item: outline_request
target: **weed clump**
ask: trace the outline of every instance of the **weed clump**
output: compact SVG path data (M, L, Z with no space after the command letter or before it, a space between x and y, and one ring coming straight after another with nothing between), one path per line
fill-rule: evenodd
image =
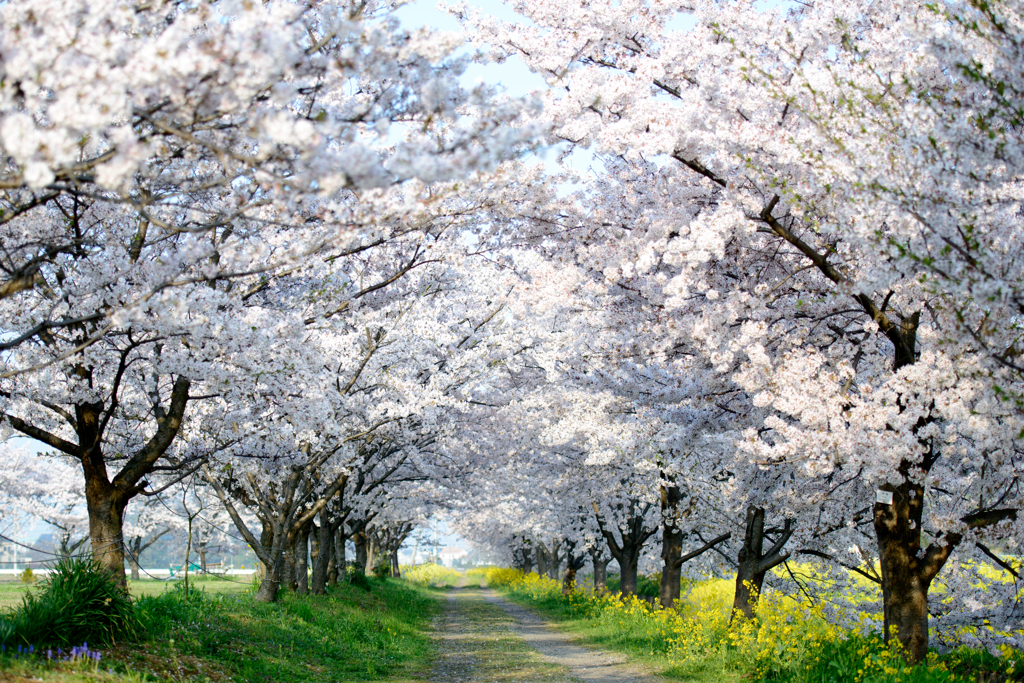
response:
M140 632L140 624L130 598L97 563L91 560L73 558L61 560L49 573L40 590L27 593L22 599L22 603L13 613L0 617L0 644L7 648L22 646L66 646L84 643L108 644L120 639L131 639Z

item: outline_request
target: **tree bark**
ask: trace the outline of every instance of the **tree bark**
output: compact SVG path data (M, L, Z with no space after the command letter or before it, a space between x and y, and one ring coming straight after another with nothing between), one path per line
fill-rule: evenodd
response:
M907 480L898 486L887 485L882 488L894 494L892 504L875 503L873 511L873 523L878 542L883 596L884 636L887 643L894 635L900 642L910 662L921 662L927 653L929 636L928 629L928 592L931 581L941 564L931 572L924 559L919 559L921 546L920 525L923 512L923 487Z
M577 571L571 564L567 564L566 568L563 575L562 586L562 595L570 595L575 588L576 582L576 575Z
M364 571L368 574L372 574L378 559L378 553L379 545L374 534L364 534L365 542L365 558Z
M607 567L612 558L605 557L603 553L595 549L591 549L590 554L593 567L594 577L594 593L601 596L607 592Z
M662 553L663 565L659 595L660 604L665 609L674 609L680 597L683 541L683 535L679 525L679 503L681 498L679 486L662 484L661 489L661 502L663 526Z
M567 540L565 543L565 554L566 566L562 581L562 591L563 595L569 595L576 589L576 579L577 571L584 566L587 557L586 553L576 553L576 542Z
M626 552L624 560L619 560L620 570L620 592L623 598L637 594L639 547L636 553Z
M397 549L391 552L391 575L395 578L401 578L401 571L399 561L399 554Z
M310 525L307 524L302 526L296 535L295 550L295 592L299 595L307 595L309 592L308 574L309 570L309 547Z
M106 571L110 574L116 585L127 591L125 568L125 556L123 544L123 515L127 500L116 493L102 490L112 488L108 485L104 486L98 480L90 482L87 474L86 496L89 519L90 539L93 559Z
M356 571L366 573L368 551L367 546L368 540L364 532L359 532L351 536L355 547L355 556Z
M558 542L554 542L549 557L548 578L554 581L559 580L559 568L561 563L561 559L558 554L560 543Z
M548 575L548 554L545 546L541 542L536 542L535 544L537 571L538 575L542 577Z
M326 587L330 578L330 573L334 556L333 542L334 536L334 531L328 517L328 513L325 509L321 513L319 525L316 529L317 537L317 552L313 567L313 572L311 582L311 593L318 595L326 594ZM335 584L336 586L336 571L335 573Z
M296 539L294 535L290 535L285 540L283 548L283 566L281 572L281 585L284 589L294 591L296 578L295 566L296 556Z
M738 567L731 622L738 616L749 619L755 618L756 607L767 571L788 559L789 553L783 553L782 548L792 534L791 520L786 520L784 529L776 530L778 538L768 552L763 552L765 510L751 505L747 510L746 517L744 541L738 556Z
M255 596L256 602L273 602L277 600L278 595L282 581L282 573L284 562L284 554L285 536L282 520L276 520L269 522L264 520L262 524L261 540L270 537L270 541L264 545L261 544L261 550L257 553L262 555L261 560L264 569L260 585ZM269 551L263 552L268 547Z
M534 560L535 552L531 551L531 548L524 546L523 551L523 565L522 569L524 574L528 574L532 573L534 565Z

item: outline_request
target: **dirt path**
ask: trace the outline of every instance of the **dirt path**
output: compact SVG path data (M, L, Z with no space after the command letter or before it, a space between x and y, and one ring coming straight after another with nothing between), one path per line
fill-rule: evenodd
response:
M445 612L434 624L439 646L439 657L430 675L430 681L461 683L493 683L513 681L517 683L561 682L588 683L657 683L658 679L651 677L624 663L624 657L597 652L572 643L564 636L548 628L541 619L527 610L504 600L490 590L472 587L454 589L448 596Z

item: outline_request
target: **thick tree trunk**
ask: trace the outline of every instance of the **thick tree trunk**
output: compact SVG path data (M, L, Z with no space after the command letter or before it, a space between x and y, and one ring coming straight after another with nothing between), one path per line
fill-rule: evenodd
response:
M623 598L637 594L638 572L639 548L636 548L635 552L629 547L624 554L624 558L618 560L620 567L620 592Z
M764 509L750 507L747 512L745 537L738 556L738 569L735 583L733 612L734 616L738 614L749 619L754 618L758 599L763 586L765 571L758 571L763 549Z
M392 577L397 578L401 578L401 573L399 561L398 550L396 549L391 552L390 556L391 558L391 573Z
M643 504L635 500L630 500L627 506L620 506L620 510L625 513L626 525L619 529L619 540L613 530L606 525L596 502L592 504L597 521L612 556L620 566L620 593L623 598L636 594L638 573L638 560L644 544L659 528L645 529L645 518L650 508L650 504Z
M296 538L292 536L285 540L283 548L283 567L281 571L281 587L287 590L294 591L296 578L295 568L296 554Z
M268 603L276 601L281 584L280 573L280 563L275 563L275 565L267 568L259 587L255 595L255 601Z
M208 573L207 566L207 558L208 552L205 547L201 547L198 552L200 560L200 570L202 574Z
M558 553L561 544L557 542L553 544L549 557L548 576L551 580L555 581L559 580L559 569L562 558L560 558Z
M99 481L90 482L87 475L86 495L90 532L90 540L93 559L110 574L116 585L127 591L127 580L125 570L125 556L123 542L123 516L125 504L116 494L102 489L110 489L109 485Z
M308 573L309 571L309 542L310 528L308 524L302 527L296 535L295 550L295 592L299 595L305 595L309 593Z
M318 595L325 595L333 557L333 538L334 534L326 512L321 513L320 525L316 527L317 541L316 546L317 550L314 562L311 583L311 593Z
M752 506L747 509L744 541L738 556L738 564L732 618L739 616L749 619L754 618L757 604L767 571L788 559L790 553L782 553L782 548L792 534L791 522L787 520L784 527L775 531L780 535L767 553L763 552L765 533L764 525L765 513L764 509Z
M887 643L894 636L899 640L909 660L914 663L922 661L927 653L929 639L928 612L928 592L931 581L938 569L926 566L928 555L921 553L920 521L922 516L923 487L906 482L898 487L885 486L893 496L892 504L877 503L874 507L874 526L879 546L884 616L884 635Z
M264 569L261 582L255 596L256 602L276 602L282 582L282 573L285 565L284 550L286 542L286 536L282 520L269 523L263 520L263 529L261 535L261 548L269 548L268 557L262 563ZM268 536L272 539L269 543L263 543Z
M367 566L367 538L364 533L360 532L352 535L352 539L355 547L355 562L357 571L365 573Z
M535 546L537 571L538 575L542 577L548 575L548 554L545 546L541 543L536 543Z
M679 504L681 497L679 488L675 486L663 486L661 488L661 501L663 525L662 553L663 565L659 596L661 606L665 609L674 609L680 597L683 542L683 535L679 527Z
M601 596L607 592L607 567L612 558L606 557L602 553L594 552L593 549L590 553L593 567L594 585L594 593Z

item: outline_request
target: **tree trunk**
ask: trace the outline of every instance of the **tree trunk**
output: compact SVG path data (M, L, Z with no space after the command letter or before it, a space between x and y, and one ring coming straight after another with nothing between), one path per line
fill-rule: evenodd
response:
M320 526L314 523L311 523L309 531L309 552L311 571L315 571L316 564L320 551Z
M894 496L892 504L877 503L874 507L874 526L879 546L884 616L884 636L887 644L894 635L899 640L909 661L916 663L922 661L927 653L929 637L928 624L928 592L931 581L938 568L931 572L927 566L928 555L920 559L921 527L923 488L916 484L905 482L898 487L886 486Z
M562 595L570 595L576 587L576 576L577 570L573 567L572 563L568 563L563 575L562 588Z
M294 535L285 540L283 548L283 567L281 571L281 585L284 589L294 591L296 587L295 583L296 581L295 565L296 559L296 539Z
M200 559L200 571L203 575L208 573L207 566L207 558L208 552L204 544L198 551Z
M379 544L376 539L375 535L365 535L365 560L364 571L368 574L372 574L374 570L378 557Z
M534 561L534 554L528 546L524 546L522 553L523 555L523 565L522 569L524 574L529 574L533 571Z
M401 574L398 550L396 549L391 552L391 575L395 578L400 578Z
M763 552L765 510L751 505L747 510L746 517L744 541L738 556L738 567L731 620L739 616L749 619L754 618L757 604L767 571L788 559L790 553L782 553L782 548L792 534L791 520L786 520L784 528L775 530L779 535L769 552Z
M538 575L542 577L548 575L548 554L546 548L543 544L539 542L535 544L537 571Z
M131 580L136 582L140 580L140 563L134 558L138 555L133 556L131 554L128 558L129 565L131 570Z
M255 595L255 601L268 603L276 601L281 583L280 574L280 563L275 563L275 566L267 567L259 587Z
M683 541L683 535L679 527L679 504L681 497L679 488L673 485L669 486L661 485L661 501L663 525L663 534L662 553L663 565L659 595L660 603L664 609L674 609L680 597Z
M90 540L93 558L101 567L110 574L117 586L126 591L128 586L125 571L125 556L123 542L123 515L126 504L117 495L109 491L110 485L100 481L90 481L87 474L86 495L90 532Z
M344 523L338 525L333 541L334 555L333 560L334 564L333 583L331 579L329 570L329 585L337 585L339 580L344 580L347 570L347 565L346 548L348 537L345 532Z
M625 554L625 558L618 561L620 566L620 593L623 598L637 594L638 571L639 549L638 547L635 552L628 548Z
M594 578L594 593L601 596L607 592L607 567L611 559L602 555L604 554L591 550L590 554L593 566Z
M317 540L316 547L317 551L314 562L311 583L311 590L313 594L322 595L326 593L326 586L329 580L331 565L333 558L333 530L328 520L328 515L325 510L321 515L320 524L316 529Z
M286 543L286 534L284 529L283 520L275 520L272 524L263 520L263 529L261 535L261 545L263 549L269 548L268 557L261 563L264 568L261 582L255 596L256 602L276 602L282 582L282 573L285 565L284 550ZM267 545L263 542L268 536L272 539Z
M352 539L354 543L356 557L355 559L356 571L365 573L367 565L367 548L368 540L364 532L360 532L352 535Z
M558 552L560 547L560 543L553 543L552 550L549 557L548 578L554 581L559 581L559 569L561 562Z
M309 593L308 573L309 571L309 543L310 527L307 523L299 531L296 536L295 549L295 592L299 595L305 595Z

